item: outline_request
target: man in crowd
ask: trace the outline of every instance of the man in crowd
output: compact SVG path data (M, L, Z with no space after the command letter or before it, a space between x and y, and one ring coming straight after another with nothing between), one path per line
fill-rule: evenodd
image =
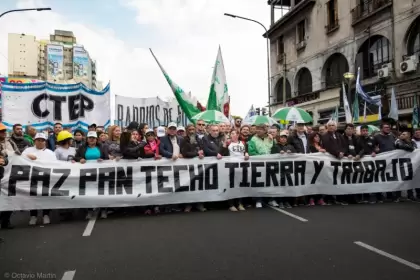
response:
M13 131L9 141L11 141L16 145L20 153L21 153L28 147L32 146L24 137L23 132L23 128L21 124L17 124L13 125Z
M380 126L381 131L377 134L374 137L375 146L378 146L375 150L378 154L395 150L395 143L397 139L395 137L391 132L391 128L389 124L383 122ZM394 201L395 202L399 202L400 200L401 195L401 191L396 191L398 192L389 192L386 194L388 199L390 199Z
M413 141L416 143L417 149L420 149L420 128L416 128L414 131L413 137Z
M235 131L236 129L239 134L241 126L242 123L242 119L240 117L236 117L234 123L234 125Z
M31 144L32 147L34 145L34 141L33 139L35 136L37 132L37 130L32 126L28 125L25 130L24 138Z
M325 126L324 125L320 125L318 130L320 135L324 135L327 131Z
M223 136L225 136L226 130L226 124L224 123L219 123L219 134Z
M49 136L47 144L47 148L53 151L55 150L56 144L56 139L58 135L63 129L62 124L60 123L55 123L54 128L53 134Z
M177 130L177 124L172 122L168 124L167 135L163 137L160 138L160 143L159 148L160 154L164 157L169 159L176 160L183 156L180 152L180 146L182 137L181 137L176 134Z
M342 135L336 132L337 130L337 123L334 121L329 121L327 124L327 131L322 137L322 144L325 150L336 158L341 159L345 156L346 150L344 140ZM348 205L346 199L346 195L336 196L336 199L333 198L335 204Z
M96 132L97 130L97 125L94 123L89 126L88 127L88 131L92 131Z
M256 126L256 134L249 140L248 145L248 152L249 156L262 155L266 155L271 154L274 143L273 135L268 134L267 130L267 126L265 124L261 124ZM262 198L256 198L256 208L262 208ZM278 207L280 205L273 199L269 200L269 205L274 207Z
M305 131L305 127L303 123L298 123L296 126L296 132L291 134L289 137L288 141L290 145L294 147L296 153L307 154L305 153L310 153L308 145L308 135Z
M250 136L252 136L256 134L256 125L251 125L250 130Z
M201 140L206 134L206 125L204 121L202 120L198 120L196 123L196 134Z
M222 156L226 156L230 154L229 153L226 140L219 130L219 126L215 124L211 124L209 129L210 133L204 137L203 138L202 140L204 155L208 157L213 156L218 157L216 158L221 160Z
M189 124L186 129L187 130L187 134L181 141L181 147L180 147L183 158L195 158L197 157L201 159L204 158L204 152L202 148L201 139L197 136L196 131L196 130L193 124ZM203 204L202 203L198 203L197 205L197 209L202 212L206 211ZM185 212L189 212L192 210L192 206L193 205L190 204L186 205L184 210Z
M181 137L185 137L186 136L186 132L184 127L182 126L178 126L177 129L177 135Z
M313 133L313 128L311 126L307 126L306 129L306 133L309 135Z
M0 149L4 156L6 154L11 154L15 153L17 154L21 154L17 146L14 142L7 138L7 128L1 122L0 125Z

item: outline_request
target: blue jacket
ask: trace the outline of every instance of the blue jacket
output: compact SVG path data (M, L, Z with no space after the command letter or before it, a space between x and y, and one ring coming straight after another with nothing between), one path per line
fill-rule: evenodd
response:
M171 140L170 141L169 136L163 136L165 137L161 137L160 140L159 151L162 156L166 158L172 158L173 150L173 148ZM180 148L181 146L181 142L182 138L178 136L174 136L177 138L177 142L179 146Z
M56 138L55 134L53 134L49 136L47 142L47 148L53 151L55 151L56 145Z

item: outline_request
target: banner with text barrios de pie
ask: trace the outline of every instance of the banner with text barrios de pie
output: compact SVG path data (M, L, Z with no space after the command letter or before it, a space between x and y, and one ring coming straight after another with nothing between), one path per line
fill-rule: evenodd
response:
M3 117L3 122L9 130L12 126L17 123L24 125L31 125L39 129L43 129L51 127L57 122L62 123L64 127L79 128L87 130L88 125L94 123L98 125L107 127L110 123L110 84L103 91L97 91L89 89L81 83L75 84L56 84L41 82L42 83L22 84L13 84L5 83L2 87Z
M115 123L121 126L128 126L129 122L135 121L139 123L147 123L149 127L166 126L171 122L174 122L185 127L188 123L188 119L185 115L175 99L171 102L163 101L159 97L139 98L127 97L116 95L115 98Z
M420 173L420 149L412 153L401 151L395 151L382 154L374 158L368 156L359 161L345 159L339 160L327 154L289 155L275 155L251 157L249 161L244 161L242 157L225 157L220 160L210 157L202 159L156 160L146 160L89 162L85 164L57 161L51 162L32 161L21 156L12 156L1 181L0 204L0 211L12 210L113 207L172 204L217 201L246 197L295 197L318 194L333 195L398 191L419 187Z

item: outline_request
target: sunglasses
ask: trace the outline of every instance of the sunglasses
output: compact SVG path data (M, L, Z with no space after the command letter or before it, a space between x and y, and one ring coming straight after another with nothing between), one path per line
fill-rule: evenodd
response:
M196 124L199 126L205 126L205 124Z

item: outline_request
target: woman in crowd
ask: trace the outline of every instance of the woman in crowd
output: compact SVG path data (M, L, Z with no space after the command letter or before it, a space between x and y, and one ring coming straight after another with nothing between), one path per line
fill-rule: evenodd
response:
M311 153L318 153L318 152L322 153L326 153L326 151L322 146L321 139L321 135L317 132L313 132L309 135L308 139L308 143L309 149ZM323 195L314 195L316 196L311 196L309 200L309 204L310 206L314 206L315 205L315 201L317 201L317 204L323 206L327 205L324 200Z
M139 126L139 127L138 131L139 135L138 141L140 142L141 141L145 141L145 135L149 128L147 123L141 123Z
M77 150L78 148L84 144L84 132L80 130L76 130L74 133L74 141L72 141L72 147L73 147Z
M57 146L54 152L58 161L70 161L74 162L75 160L76 149L72 146L73 139L73 135L69 132L64 130L57 135Z
M108 132L108 140L106 143L108 147L108 151L109 153L110 159L114 159L119 160L122 156L120 145L121 129L118 125L114 125L109 127Z
M160 141L156 137L154 130L150 129L148 131L147 129L145 136L144 155L145 158L154 158L157 160L161 159L162 157L159 153L159 149Z
M236 130L232 130L230 134L231 140L227 143L227 147L229 151L229 155L232 157L244 157L245 161L249 159L249 155L246 151L246 143L243 141L239 141L239 136ZM245 209L240 198L236 200L229 200L229 210L235 212L239 210L241 211L245 211ZM239 207L235 207L235 203L237 206Z
M57 160L56 155L50 150L46 148L46 144L47 136L43 133L37 133L34 139L35 146L27 148L23 151L22 156L34 161L36 160L43 161L51 161L53 162ZM50 219L49 215L51 210L45 208L42 212L43 220L43 224L50 224ZM37 210L30 210L30 218L29 225L36 225L37 221Z
M106 144L108 139L108 138L107 134L103 131L99 131L98 133L97 131L98 139L99 143L104 144Z
M109 157L107 145L103 145L99 143L97 133L94 131L89 131L87 135L87 139L86 143L77 150L75 157L75 161L79 162L82 164L86 163L86 161L91 160L101 161L110 159ZM101 218L106 219L107 217L107 209L101 209ZM86 219L91 219L93 216L93 209L89 209Z
M124 132L121 136L120 144L120 148L123 158L126 159L135 159L144 158L144 150L145 142L141 142L138 140L139 136L139 134L137 130L132 130L134 131L130 131Z

